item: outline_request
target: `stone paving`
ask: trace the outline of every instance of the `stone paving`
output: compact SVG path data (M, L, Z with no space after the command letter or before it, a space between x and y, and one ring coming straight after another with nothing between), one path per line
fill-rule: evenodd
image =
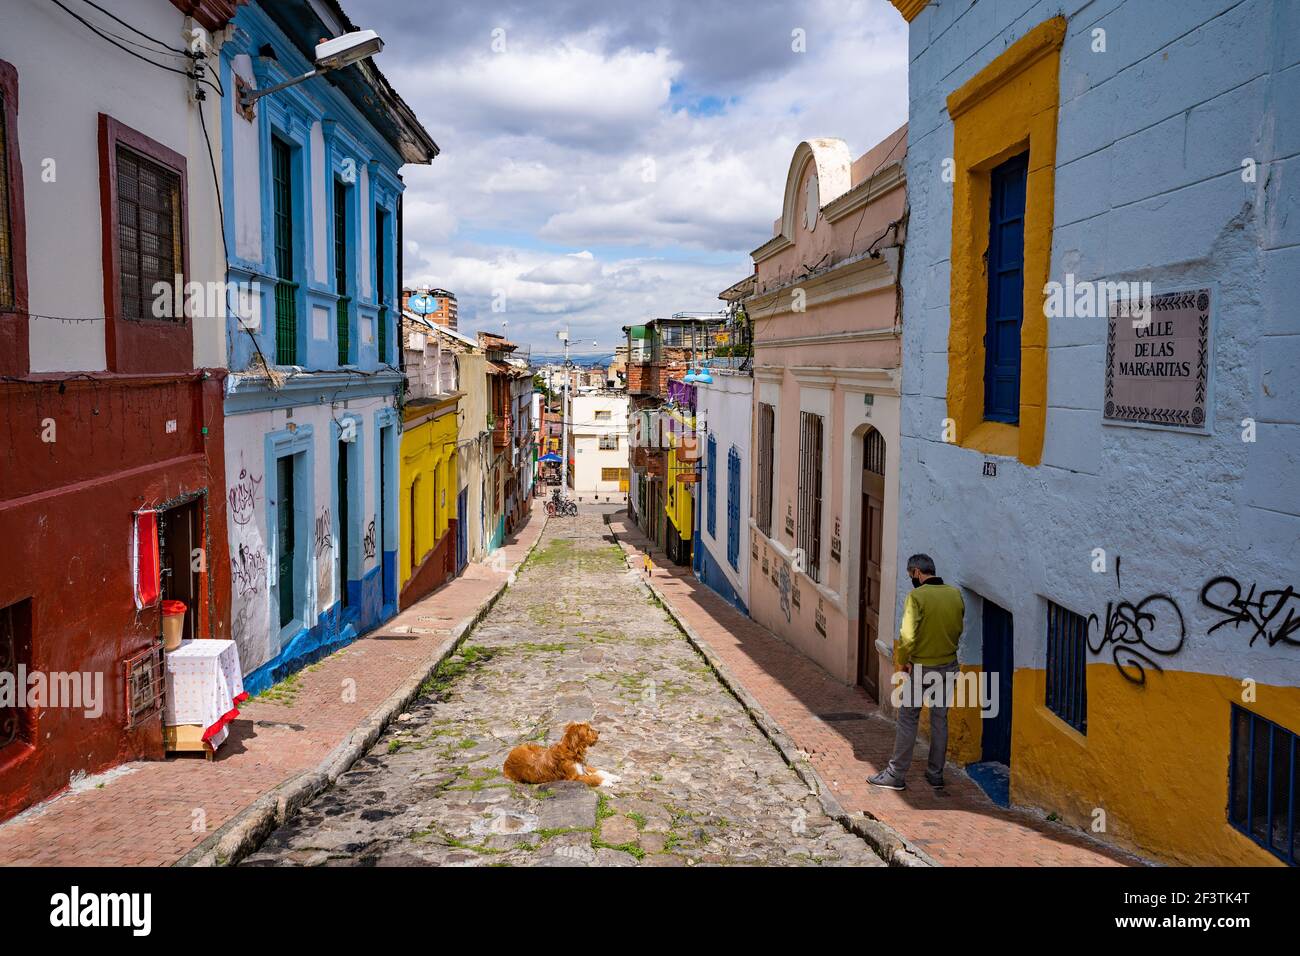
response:
M493 610L371 751L271 837L244 865L509 865L513 866L654 865L884 865L865 843L833 821L637 580L598 513L549 520L537 550ZM598 789L570 782L536 787L512 783L500 773L506 755L517 743L554 743L568 721L591 721L601 738L588 755L589 764L621 779Z
M683 568L676 567L644 537L625 512L611 516L610 528L639 568L646 548L652 548L652 588L723 668L809 760L840 805L849 813L865 813L891 828L942 866L1135 866L1145 862L1118 849L1101 844L1079 830L1046 820L1040 812L996 806L960 767L948 762L945 788L936 791L921 781L929 744L919 740L908 789L902 793L870 787L865 779L887 765L894 743L895 727L861 688L843 686L805 656L753 620L740 614Z

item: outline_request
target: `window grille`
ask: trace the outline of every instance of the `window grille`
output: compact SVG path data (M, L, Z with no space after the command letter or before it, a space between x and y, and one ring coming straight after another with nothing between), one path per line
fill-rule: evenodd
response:
M118 275L120 287L122 317L129 319L156 319L183 320L183 314L174 316L176 296L175 278L183 263L180 182L179 175L119 145L117 152ZM162 308L155 314L155 285L163 282L167 290Z
M1046 703L1050 710L1081 733L1087 733L1087 686L1086 682L1087 620L1083 616L1049 601L1048 612Z
M772 491L774 462L775 414L773 406L759 403L758 449L758 481L756 511L756 520L759 528L765 536L771 537L772 509Z
M1295 733L1234 703L1231 712L1231 741L1228 818L1232 826L1289 865L1295 866L1300 858L1300 830L1296 827L1300 809L1297 805L1297 779L1300 775L1300 744Z
M821 542L821 521L823 428L821 416L810 412L801 412L800 430L797 529L797 544L805 553L805 572L814 582L819 580L819 565Z

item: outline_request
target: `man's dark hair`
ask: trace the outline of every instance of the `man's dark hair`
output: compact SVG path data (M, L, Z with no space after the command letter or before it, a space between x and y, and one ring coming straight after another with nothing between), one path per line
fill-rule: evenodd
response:
M907 570L915 570L929 576L935 575L936 569L933 559L927 554L922 553L920 554L915 554L908 558L906 566Z

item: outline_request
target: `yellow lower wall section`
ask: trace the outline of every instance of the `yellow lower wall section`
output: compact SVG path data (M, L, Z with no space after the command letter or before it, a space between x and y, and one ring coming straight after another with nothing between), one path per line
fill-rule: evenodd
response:
M962 765L980 761L982 756L982 729L981 712L978 706L950 708L948 718L949 739L948 744L948 760ZM974 674L977 681L981 672L981 667L974 665L959 665L963 675ZM920 725L921 731L929 738L929 712L927 708L922 714Z
M452 412L407 428L402 434L400 450L400 479L399 502L401 539L398 557L398 574L400 585L406 585L414 570L446 532L450 521L455 518L456 498L458 493L457 436L457 416Z
M1254 702L1242 701L1243 685L1233 678L1177 671L1149 672L1144 687L1123 679L1112 663L1088 665L1088 734L1080 734L1045 707L1046 675L1042 670L1017 669L1013 679L1011 803L1040 808L1108 843L1168 864L1281 866L1283 862L1232 827L1227 820L1232 703L1293 731L1300 731L1300 687L1256 685ZM982 760L982 724L978 708L966 707L950 710L948 760L962 765ZM1105 832L1093 832L1094 809L1105 810ZM979 672L979 666L962 665L962 673ZM928 737L928 711L920 723Z
M1091 830L1094 808L1106 811L1106 831L1098 837L1163 861L1182 864L1281 865L1281 861L1227 823L1231 706L1234 702L1293 731L1300 730L1300 688L1257 685L1255 702L1243 704L1241 681L1226 677L1177 671L1149 672L1145 686L1126 681L1111 662L1087 667L1088 721L1086 737L1077 733L1044 707L1046 675L1042 670L1016 670L1013 682L1014 709L1011 801L1057 812L1066 822Z

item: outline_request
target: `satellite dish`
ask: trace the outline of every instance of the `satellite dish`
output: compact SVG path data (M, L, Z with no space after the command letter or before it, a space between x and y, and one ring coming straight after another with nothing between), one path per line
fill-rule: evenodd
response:
M426 293L414 293L409 297L407 307L412 312L421 316L425 316L438 311L437 301L435 297Z

